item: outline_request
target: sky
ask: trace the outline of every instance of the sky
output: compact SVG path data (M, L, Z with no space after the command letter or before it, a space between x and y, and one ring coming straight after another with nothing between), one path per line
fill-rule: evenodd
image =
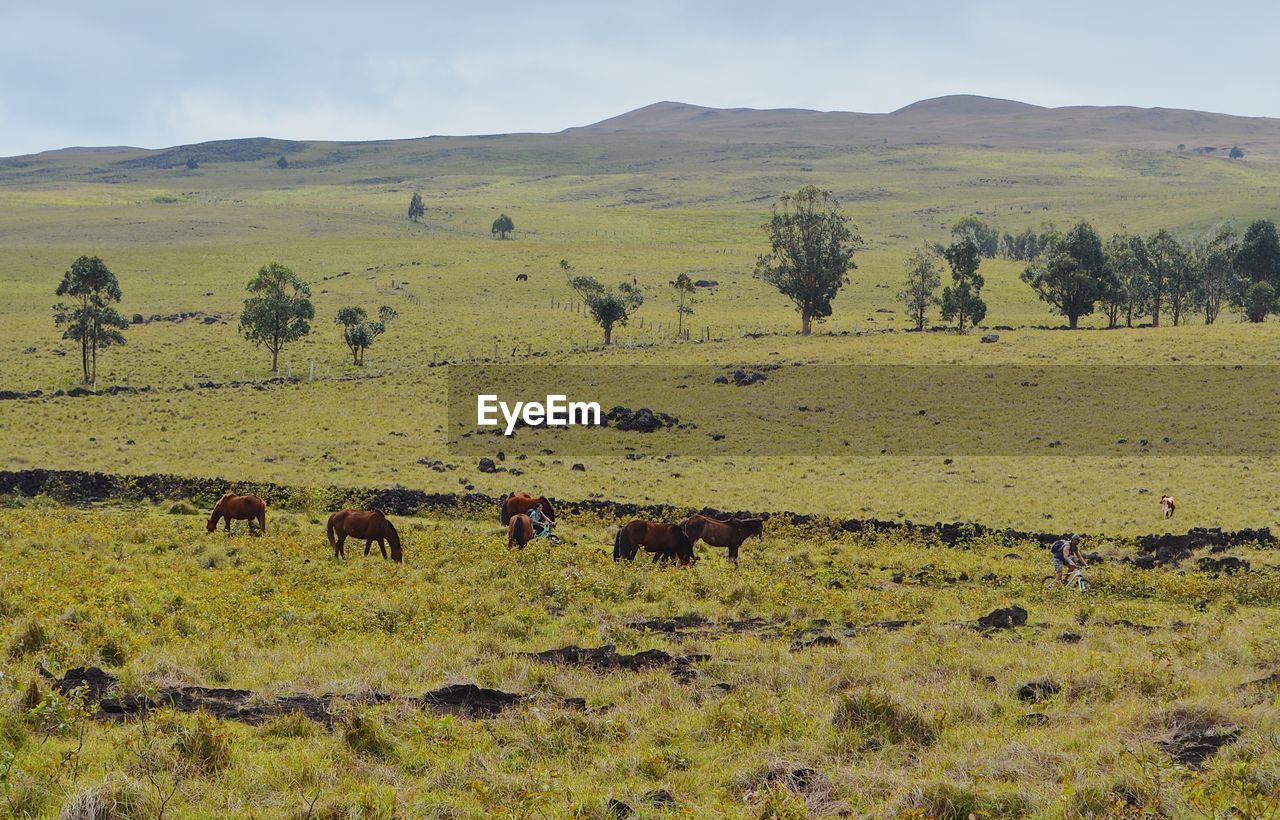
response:
M949 93L974 93L1047 105L1127 105L1187 108L1244 115L1280 117L1279 3L1093 2L862 0L570 2L485 0L481 3L385 0L335 2L74 0L0 0L0 157L71 146L131 145L152 148L238 137L347 140L562 130L666 99L716 107L788 108L880 112Z

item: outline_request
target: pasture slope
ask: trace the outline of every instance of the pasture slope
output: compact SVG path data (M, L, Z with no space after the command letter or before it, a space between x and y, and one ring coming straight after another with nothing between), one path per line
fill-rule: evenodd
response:
M1168 228L1189 239L1279 213L1280 122L1195 112L1117 108L1051 109L959 96L923 102L890 114L720 110L667 102L567 132L356 143L237 140L155 150L63 151L0 160L0 471L0 811L17 816L110 817L1208 817L1280 815L1280 568L1270 531L1280 516L1275 455L1162 451L1159 418L1143 419L1151 446L1090 455L822 456L681 456L680 437L716 433L713 400L690 429L637 434L634 457L492 454L493 472L447 445L446 364L501 362L760 370L767 380L715 394L723 402L745 390L796 413L838 412L796 393L786 374L838 364L1222 366L1279 364L1275 321L1101 331L1098 316L1071 334L1019 280L1019 263L983 261L993 345L972 334L907 333L896 295L908 253L972 212L1006 232L1090 218L1102 234ZM752 275L771 201L810 182L834 190L868 242L829 322L802 339L789 304ZM633 514L667 518L705 507L770 513L764 544L747 543L738 569L712 551L691 569L610 561L613 528ZM97 389L77 389L75 349L54 330L48 309L61 272L80 254L100 254L122 282L129 344L103 352ZM290 265L311 285L317 313L312 335L286 350L280 375L236 331L246 280L270 260ZM322 528L329 510L355 502L386 504L406 542L403 566L359 553L334 562ZM607 350L566 284L559 262L608 282L635 280L647 302ZM568 500L562 543L507 552L495 500L515 488ZM272 503L268 537L204 532L206 504L228 486L262 489ZM1046 537L1068 529L1092 533L1088 594L1044 588ZM332 317L341 306L383 304L401 315L354 368ZM680 272L717 284L699 288L690 342L675 340L669 282ZM488 228L500 212L515 219L514 239L493 239ZM1180 498L1175 520L1160 519L1156 499L1166 491ZM1275 402L1263 384L1237 398L1246 408ZM405 218L414 191L428 208L420 223ZM993 407L993 429L1020 411ZM674 374L656 395L682 389Z

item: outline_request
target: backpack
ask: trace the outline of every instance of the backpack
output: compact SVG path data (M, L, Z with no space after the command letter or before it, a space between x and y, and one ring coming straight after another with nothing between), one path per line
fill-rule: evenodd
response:
M1053 557L1059 561L1063 560L1064 552L1069 543L1068 539L1062 539L1055 542L1051 545L1051 552Z

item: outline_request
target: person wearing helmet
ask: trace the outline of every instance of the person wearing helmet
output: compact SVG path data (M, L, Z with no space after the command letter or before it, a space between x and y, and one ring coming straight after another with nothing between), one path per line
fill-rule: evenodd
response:
M1064 581L1064 573L1088 566L1084 557L1081 548L1082 537L1078 534L1072 534L1053 543L1051 549L1055 579L1060 583Z

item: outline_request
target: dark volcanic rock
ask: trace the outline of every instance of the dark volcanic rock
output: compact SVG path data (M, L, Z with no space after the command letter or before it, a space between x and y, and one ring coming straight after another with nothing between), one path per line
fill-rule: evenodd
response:
M1218 752L1221 747L1235 742L1241 734L1241 728L1228 724L1201 727L1189 726L1176 728L1169 737L1156 742L1156 746L1170 756L1175 762L1198 768Z
M1013 604L1008 607L995 609L989 614L978 619L978 627L984 629L1007 629L1027 624L1028 612L1020 606Z
M477 469L482 473L495 473L499 471L493 459L487 457L483 457L478 460Z
M609 820L625 820L635 815L634 810L626 803L615 798L610 798L606 808L606 815Z
M1061 691L1061 687L1055 682L1050 679L1042 679L1024 683L1017 692L1018 699L1025 702L1038 702L1047 700Z
M616 647L612 644L596 648L583 648L573 645L536 653L526 653L526 656L541 662L587 667L598 671L621 670L635 671L663 667L671 668L673 674L683 679L695 676L694 664L710 659L708 655L699 654L677 657L659 649L651 649L628 655L617 652Z
M761 371L755 370L751 371L735 370L732 376L733 383L738 386L746 386L763 382L767 380L767 375Z
M1228 574L1233 574L1237 572L1247 572L1251 569L1248 561L1231 556L1221 558L1203 557L1197 563L1197 567L1201 572L1212 573L1224 572Z

